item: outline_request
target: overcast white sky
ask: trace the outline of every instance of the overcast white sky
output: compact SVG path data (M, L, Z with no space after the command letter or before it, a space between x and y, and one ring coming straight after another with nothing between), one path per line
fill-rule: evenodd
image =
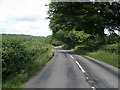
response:
M50 0L0 0L0 33L18 34L24 34L38 36L45 36L50 35L53 33L50 30L48 24L49 26L49 20L44 19L48 16L47 13L48 7L45 6L45 4L49 4Z

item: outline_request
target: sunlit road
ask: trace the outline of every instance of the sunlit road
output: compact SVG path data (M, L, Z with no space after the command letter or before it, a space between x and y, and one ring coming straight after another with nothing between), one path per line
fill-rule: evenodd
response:
M109 65L106 64L95 60L86 56L80 55L75 54L75 53L68 50L64 50L56 47L55 50L55 54L53 58L49 62L42 70L43 71L39 72L34 76L25 84L24 88L90 88L95 90L95 88L118 88L118 69Z

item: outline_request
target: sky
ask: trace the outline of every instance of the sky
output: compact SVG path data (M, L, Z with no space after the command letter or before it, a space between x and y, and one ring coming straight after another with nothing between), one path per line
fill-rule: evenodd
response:
M37 36L44 36L51 35L52 33L52 32L49 28L49 20L45 18L49 15L47 14L48 8L49 7L44 5L47 4L47 6L50 2L50 0L0 0L0 33L15 34L23 34Z

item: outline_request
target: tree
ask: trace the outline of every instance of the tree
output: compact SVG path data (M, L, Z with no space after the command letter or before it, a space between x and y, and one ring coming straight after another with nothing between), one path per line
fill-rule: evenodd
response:
M92 35L88 34L87 34L83 31L73 31L75 30L71 31L66 31L60 30L56 33L56 37L60 40L67 44L67 46L69 46L71 48L78 45L86 43L84 42L88 40L87 39Z
M105 40L105 38L104 29L107 28L109 30L119 30L120 28L119 22L118 21L120 18L119 14L120 12L119 10L120 6L117 2L115 2L111 4L108 2L99 2L94 3L90 2L80 2L75 3L69 2L70 3L62 2L51 2L49 6L49 12L48 10L50 22L50 27L53 32L53 36L57 37L56 36L56 33L60 31L59 30L65 31L67 33L74 30L75 31L84 31L86 33L91 34L92 37L100 36L99 37L102 44ZM65 39L61 39L61 41L67 42L63 40Z
M47 43L57 46L55 45L60 45L64 44L60 41L59 41L51 35L49 35L45 38L45 42L47 42Z

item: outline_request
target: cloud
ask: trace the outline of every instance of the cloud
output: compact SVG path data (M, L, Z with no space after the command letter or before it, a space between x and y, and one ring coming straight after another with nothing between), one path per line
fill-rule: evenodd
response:
M51 35L52 32L50 31L48 25L50 24L48 22L43 20L44 21L39 20L39 21L30 22L26 21L22 21L15 24L8 24L8 26L6 27L4 27L5 25L6 26L5 24L4 26L3 25L4 29L2 30L0 30L2 33L6 33L13 34L11 33L16 34L14 33L19 34L28 34L26 35L31 34L29 35L43 36Z
M11 20L22 21L36 21L41 19L42 20L44 19L38 16L25 16L23 17L11 18L10 17Z
M47 0L23 0L25 1L21 0L1 0L0 3L0 13L1 11L0 18L0 33L9 33L13 34L11 33L22 34L27 34L41 36L46 36L52 33L49 28L49 20L46 20L48 7L44 6L50 2Z

